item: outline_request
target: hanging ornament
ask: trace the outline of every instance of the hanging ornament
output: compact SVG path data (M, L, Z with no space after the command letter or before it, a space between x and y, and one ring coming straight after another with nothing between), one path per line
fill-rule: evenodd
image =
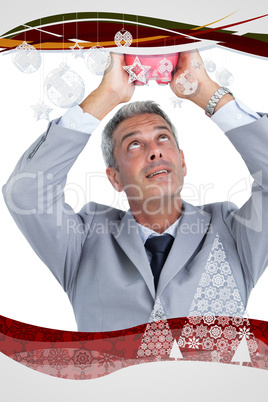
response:
M232 84L234 79L234 78L231 72L225 68L220 68L222 69L217 70L215 75L218 82L223 86L228 86Z
M111 64L111 58L110 54L104 47L97 45L95 46L90 48L88 52L87 66L89 70L93 73L97 75L103 75L104 73L108 68Z
M69 108L79 103L82 99L84 95L85 90L85 86L83 81L81 77L75 72L71 70L65 63L61 63L59 67L49 73L45 80L44 86L48 97L52 103L59 107L65 108Z
M179 92L183 95L191 95L195 93L198 87L198 81L196 77L187 70L185 70L185 72L180 75L179 76L176 81L176 87L178 91Z
M13 53L13 62L18 69L22 72L28 74L32 73L38 70L41 64L41 56L39 52L31 45L27 44L26 40L22 44L16 47Z
M177 96L175 97L170 98L171 104L172 104L174 108L179 107L180 109L183 102L183 100L179 98Z
M170 75L174 68L172 62L166 58L164 58L158 63L157 67L157 71L163 76L167 76Z
M208 59L204 61L204 65L207 71L210 72L214 72L216 69L216 64L211 60Z
M132 41L132 36L130 32L125 30L123 27L122 29L115 34L114 40L115 44L119 47L128 47L131 45Z
M150 71L151 66L148 66L142 65L137 55L132 65L128 66L123 66L123 68L127 71L129 75L129 78L128 82L130 83L137 80L145 84L146 84L148 80L147 81L146 74L149 69Z
M41 119L44 119L49 120L49 114L53 109L51 108L43 102L39 101L37 105L35 105L31 106L35 113L34 116L35 117L37 121Z
M85 51L81 50L85 48L81 46L76 42L74 46L71 46L68 48L72 49L72 54L75 58L75 59L79 57L84 58L84 52Z
M191 62L192 66L196 69L200 69L200 68L202 64L203 63L201 63L196 59L195 59L191 60Z

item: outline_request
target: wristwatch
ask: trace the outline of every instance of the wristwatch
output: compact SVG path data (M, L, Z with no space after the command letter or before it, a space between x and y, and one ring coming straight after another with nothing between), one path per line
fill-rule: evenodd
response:
M210 117L214 114L215 108L219 101L224 95L229 93L230 94L233 96L232 92L227 88L225 87L221 87L215 92L209 101L207 105L205 110L205 114L209 117Z

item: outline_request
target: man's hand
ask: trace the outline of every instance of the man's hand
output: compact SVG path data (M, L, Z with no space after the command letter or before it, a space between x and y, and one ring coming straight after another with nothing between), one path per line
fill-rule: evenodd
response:
M208 103L213 94L220 88L220 85L213 81L208 75L204 66L202 58L197 50L193 50L180 53L176 70L170 83L170 86L175 95L181 98L190 100L205 110ZM226 103L233 99L232 95L227 94L219 101L215 109L215 112L217 110ZM183 80L187 80L186 84L183 84ZM182 84L179 84L181 80Z
M97 89L92 92L80 105L84 112L86 112L94 116L100 120L106 116L112 109L121 103L129 101L134 93L135 87L134 83L128 83L129 74L122 68L126 65L125 63L124 54L119 54L111 53L112 60L111 63L111 67L107 69L100 84Z
M128 82L129 78L129 74L122 67L126 65L125 60L123 54L119 54L111 53L112 61L112 68L107 70L104 75L101 83L98 89L105 91L108 91L113 98L117 104L128 102L131 98L135 90L135 86L133 82L131 83Z

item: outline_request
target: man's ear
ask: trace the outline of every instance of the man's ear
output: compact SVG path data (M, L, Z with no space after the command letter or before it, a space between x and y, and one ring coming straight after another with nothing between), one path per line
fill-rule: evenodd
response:
M185 177L187 173L187 168L186 166L184 154L182 150L180 150L180 157L182 165L183 173Z
M106 174L110 182L115 189L116 191L121 192L123 191L123 186L121 183L120 175L119 171L112 167L108 167L106 170Z

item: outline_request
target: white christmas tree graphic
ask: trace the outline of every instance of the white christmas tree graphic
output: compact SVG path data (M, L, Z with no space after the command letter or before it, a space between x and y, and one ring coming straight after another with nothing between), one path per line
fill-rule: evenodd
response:
M180 349L176 340L174 339L173 345L169 356L170 358L174 358L175 360L182 359L183 359L183 357L181 353Z
M237 348L235 353L231 361L232 362L239 362L241 366L244 363L242 362L247 362L252 363L246 339L246 336L244 335L240 343Z

